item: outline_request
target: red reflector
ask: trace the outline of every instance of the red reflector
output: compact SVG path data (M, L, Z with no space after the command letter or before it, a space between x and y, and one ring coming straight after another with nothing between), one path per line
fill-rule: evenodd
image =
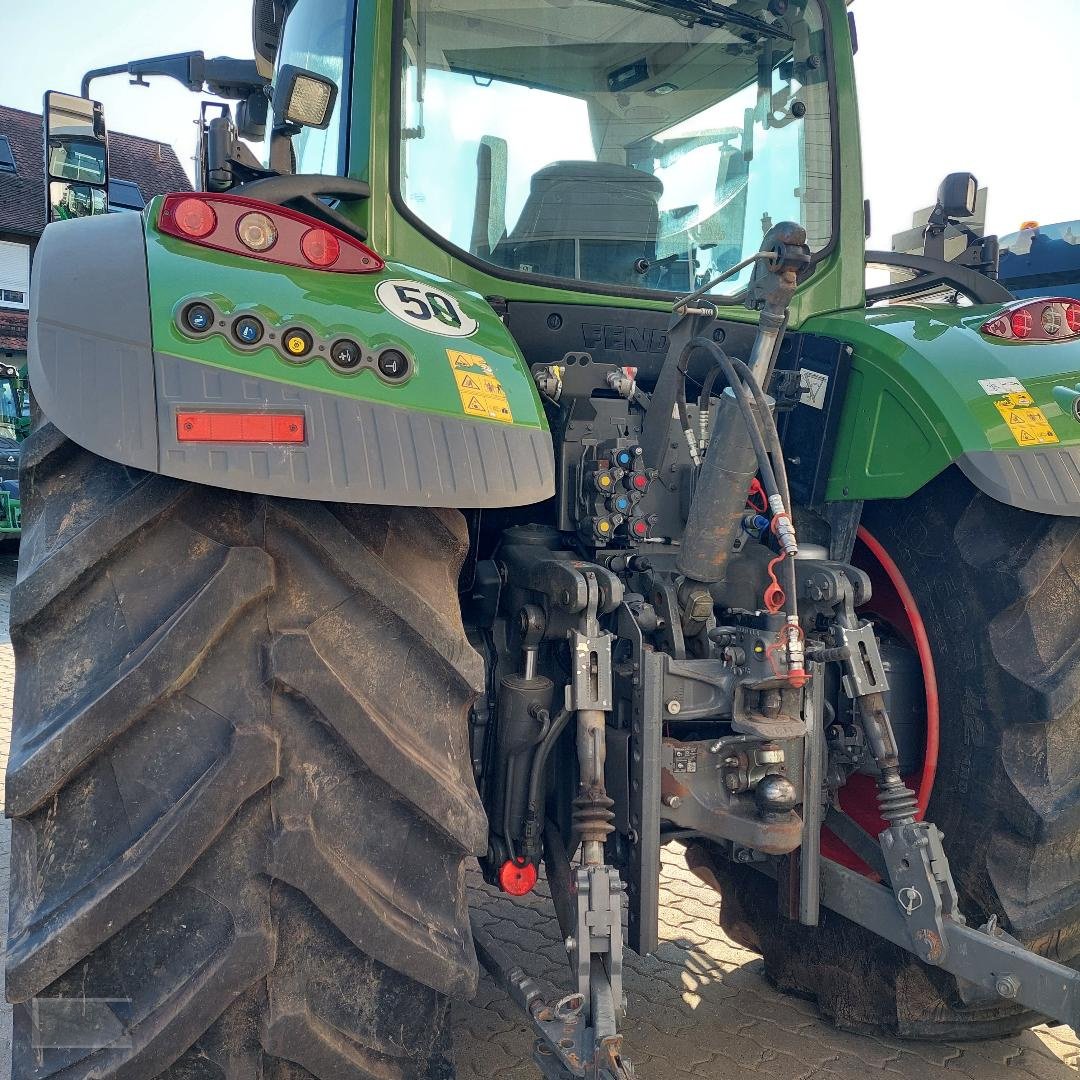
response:
M185 235L192 238L202 238L208 236L215 229L217 222L216 215L208 203L199 198L185 198L175 206L174 217L177 228Z
M305 420L302 414L202 412L178 412L176 422L178 442L302 443L305 438Z
M1010 319L1011 326L1013 334L1016 338L1025 338L1030 335L1032 328L1032 318L1031 311L1026 308L1022 308L1012 312Z
M338 260L340 253L340 245L336 237L326 229L318 228L312 228L303 235L300 242L301 251L305 258L316 267L327 267L332 265Z
M523 896L530 892L535 886L537 879L537 869L533 864L520 861L507 860L499 870L499 883L503 891L514 896Z
M649 482L648 477L640 473L634 475L632 482L634 488L639 491L643 491L647 489Z
M1067 326L1072 333L1080 334L1080 303L1074 302L1065 305L1065 317Z

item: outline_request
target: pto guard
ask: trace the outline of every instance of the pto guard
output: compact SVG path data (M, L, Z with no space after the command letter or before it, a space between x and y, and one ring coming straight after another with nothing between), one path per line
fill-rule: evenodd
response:
M70 439L99 456L142 470L229 489L323 501L467 508L533 504L554 494L554 467L551 441L533 384L507 331L481 298L398 265L365 277L266 265L243 257L204 251L157 233L151 223L161 203L156 199L148 215L113 214L54 224L45 229L35 257L28 364L33 393L44 414ZM220 308L246 306L257 312L280 311L277 321L310 325L319 341L342 335L406 351L416 369L404 387L386 386L372 370L341 376L318 357L305 366L287 363L268 348L240 350L219 333L211 340L191 340L175 329L176 309L189 296L211 296ZM304 413L306 438L302 445L178 441L177 413L199 411ZM437 284L479 327L474 338L440 336L401 324L374 299L379 279L407 277ZM487 370L513 413L513 423L471 418L455 383L454 357Z
M1080 409L1080 341L1004 342L980 333L981 326L1001 308L911 304L889 306L813 318L802 329L851 343L852 362L827 491L829 502L908 497L954 463L979 490L1005 505L1056 516L1080 517Z

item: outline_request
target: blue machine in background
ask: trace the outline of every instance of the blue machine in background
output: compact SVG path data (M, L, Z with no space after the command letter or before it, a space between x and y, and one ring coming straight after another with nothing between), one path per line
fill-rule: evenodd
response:
M1046 226L1028 223L1017 232L1001 238L999 278L1002 284L1018 297L1049 295L1067 296L1080 299L1080 219Z

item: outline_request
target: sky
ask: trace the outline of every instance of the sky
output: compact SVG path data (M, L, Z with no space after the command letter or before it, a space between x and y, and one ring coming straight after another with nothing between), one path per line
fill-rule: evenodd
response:
M892 234L910 227L912 211L932 203L941 177L952 171L970 171L989 189L988 230L1009 234L1027 219L1046 223L1079 218L1080 130L1080 65L1075 61L1080 34L1080 1L1060 0L854 0L860 47L857 57L865 189L872 206L872 246L890 248ZM201 49L208 55L250 56L250 0L100 0L46 0L14 2L5 22L5 61L0 67L0 104L39 111L44 90L77 92L83 70L161 54ZM150 89L128 85L123 75L94 83L94 94L104 102L108 127L170 142L190 171L199 99L169 79L154 79Z

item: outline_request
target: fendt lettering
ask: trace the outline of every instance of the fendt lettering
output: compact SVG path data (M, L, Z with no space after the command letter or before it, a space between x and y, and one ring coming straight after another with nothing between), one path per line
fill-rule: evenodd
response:
M615 324L583 324L582 329L583 347L588 350L597 350L623 352L634 354L647 353L665 353L668 346L668 336L666 332L651 328L640 328Z

